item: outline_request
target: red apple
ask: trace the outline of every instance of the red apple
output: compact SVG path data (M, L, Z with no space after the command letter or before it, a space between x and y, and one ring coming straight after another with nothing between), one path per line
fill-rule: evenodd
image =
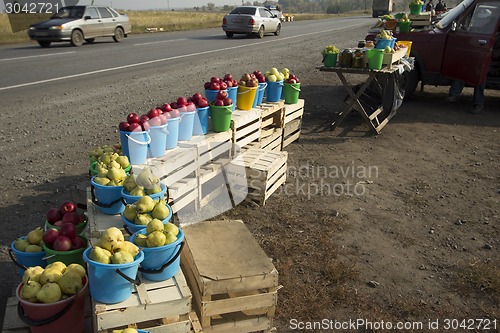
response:
M138 114L134 113L130 113L127 117L127 122L130 124L134 123L138 123L140 119Z
M142 131L141 125L138 123L131 123L129 127L129 131L132 132Z
M186 112L192 112L196 110L196 108L195 104L191 101L189 101L185 107L186 108Z
M233 102L231 98L228 97L223 100L225 101L223 101L225 106L233 105L232 104Z
M65 236L71 239L75 237L77 233L76 230L76 225L72 223L68 222L65 222L60 228L59 233L60 235Z
M188 103L187 102L186 98L181 96L181 98L180 96L177 100L178 105L183 106L184 106Z
M170 112L174 110L172 110L168 112L164 112L162 115L166 117L167 121L171 118L171 114Z
M211 90L220 90L220 85L219 83L213 82L212 84L211 82L210 89Z
M217 93L216 98L217 99L223 100L228 97L228 93L227 90L221 90Z
M161 110L160 110L156 108L152 108L147 114L147 116L151 119L157 117L161 114Z
M80 222L80 216L75 212L71 212L66 214L62 217L62 222L63 224L67 223L71 223L75 225L79 224Z
M168 112L172 110L172 107L169 105L171 104L165 103L162 107L163 112Z
M46 244L51 246L55 240L56 240L59 235L59 230L58 230L54 228L50 228L46 230L42 236L42 241Z
M230 74L228 73L224 75L224 81L231 81L233 80L233 76Z
M61 215L63 216L67 213L73 212L76 210L76 206L73 202L69 201L66 201L62 203L59 208Z
M61 213L59 209L55 208L50 208L52 209L49 209L46 215L47 221L52 224L55 222L58 222L56 221L61 220Z
M180 116L180 112L176 109L172 109L174 110L170 111L170 114L171 118L176 118Z
M124 131L129 131L129 123L125 121L119 123L119 130Z
M55 222L54 221L53 225L59 227L61 227L63 223L62 220L60 220Z
M204 85L204 89L209 90L211 85L211 82L205 82Z
M71 239L72 246L71 249L74 250L82 248L85 248L87 245L85 240L79 236L76 236L72 238Z
M69 237L60 235L60 236L57 237L53 243L53 249L56 251L67 251L71 249L72 245L71 240Z
M233 87L233 81L231 80L232 81L227 81L225 82L228 88L229 87Z
M220 83L221 81L222 80L218 77L211 77L210 82L213 83Z
M233 87L237 87L238 85L238 81L235 79L233 79L232 84Z
M173 109L177 109L179 106L179 104L175 101L171 103L170 104L171 108Z
M199 108L203 108L209 106L208 100L206 98L202 98L202 99L198 101L197 106Z
M224 106L224 101L219 99L216 99L213 103L214 106Z
M148 120L142 119L139 121L139 125L141 126L142 131L146 131L149 130L150 126L148 122L149 118Z
M202 97L201 93L198 92L194 94L193 95L191 98L194 103L198 102L199 100L203 98L203 95Z
M160 116L155 116L157 117L150 118L148 122L150 126L161 126L162 124L162 119L160 119ZM163 116L162 114L161 116Z
M221 82L220 85L220 89L223 90L227 89L227 87L228 87L226 82Z

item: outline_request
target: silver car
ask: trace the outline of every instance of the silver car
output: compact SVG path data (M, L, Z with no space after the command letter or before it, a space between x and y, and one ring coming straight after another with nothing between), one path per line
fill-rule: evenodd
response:
M223 21L222 28L228 38L232 38L234 34L244 34L251 35L256 34L259 38L263 38L266 33L274 33L277 37L280 33L281 29L281 20L269 10L267 8L259 6L242 6L236 8L228 14L224 16Z
M29 27L28 34L31 39L37 41L41 47L49 47L52 42L57 42L68 41L74 46L81 46L85 40L88 43L93 43L96 37L112 37L115 42L121 42L131 31L131 26L127 15L120 14L110 7L98 6L68 6L62 8L48 20L34 24Z

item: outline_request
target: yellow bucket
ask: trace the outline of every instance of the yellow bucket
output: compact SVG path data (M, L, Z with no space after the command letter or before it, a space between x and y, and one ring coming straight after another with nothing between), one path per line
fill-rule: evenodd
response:
M401 44L402 44L406 46L407 48L406 56L408 56L409 58L410 55L412 43L412 41L399 41L396 43Z
M252 109L252 107L258 87L248 87L239 85L238 87L237 96L237 108L240 110L248 110Z

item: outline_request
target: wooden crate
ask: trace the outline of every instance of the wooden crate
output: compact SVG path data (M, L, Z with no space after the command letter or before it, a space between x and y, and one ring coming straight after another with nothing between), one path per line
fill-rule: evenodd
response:
M270 332L273 328L273 321L277 303L278 273L274 266L248 229L241 220L227 220L203 222L190 225L183 228L186 243L181 255L181 266L193 295L193 306L197 314L204 332L223 332L232 333L255 332L259 331Z
M235 167L244 168L245 174L231 172L231 167L226 173L230 184L232 192L236 193L239 191L247 191L246 196L247 200L251 200L263 206L272 194L286 181L287 169L287 162L288 152L282 152L267 151L260 149L249 149L240 155L229 164Z
M232 130L225 131L227 132L213 133L208 133L205 135L193 137L192 140L179 143L179 147L188 148L194 148L196 151L198 164L197 169L199 171L201 167L211 162L220 158L228 158L231 156L232 146Z
M398 50L393 53L384 53L383 58L383 63L382 61L383 66L385 66L389 69L391 69L393 65L399 63L400 59L404 57L406 55L407 49L408 48L403 48Z
M190 176L180 180L169 187L169 194L170 198L169 203L174 213L177 213L182 210L187 211L195 211L199 208L198 181L198 176Z
M247 111L235 110L232 114L231 127L234 147L233 151L233 155L237 155L240 150L244 150L249 143L258 141L260 137L261 129L261 110L257 109L252 109Z
M408 18L409 18L411 22L411 26L414 27L419 28L432 25L431 24L431 20L432 16L431 17L431 12L421 12L420 14L416 15L409 15Z
M247 145L247 149L262 149L268 151L281 151L282 143L283 128L277 129L279 128L274 128L271 134L263 138L262 136L258 142L253 142Z
M196 147L177 147L166 151L165 155L161 157L147 159L145 163L141 165L132 165L132 171L134 174L138 174L148 165L152 173L158 177L168 186L169 186L190 175L194 174L197 170L198 164L197 158L198 158Z
M142 278L143 283L137 288L138 292L133 292L131 296L126 300L120 303L114 304L103 304L92 300L93 320L94 332L105 333L117 329L127 327L133 327L141 329L146 329L150 332L155 332L190 333L192 328L190 318L192 295L183 273L180 269L179 272L172 278L165 281L157 282L150 281Z
M266 137L273 134L273 129L279 128L283 128L283 124L284 106L284 100L279 100L281 101L275 103L265 102L258 106L257 108L261 110L261 138Z
M199 181L199 204L201 209L222 195L227 193L228 189L224 172L224 166L230 163L231 159L229 158L223 158L212 162L212 163L205 165L200 168Z
M300 98L296 104L289 104L285 105L284 124L281 149L283 149L293 142L299 139L301 132L302 123L302 119L304 111L304 100Z

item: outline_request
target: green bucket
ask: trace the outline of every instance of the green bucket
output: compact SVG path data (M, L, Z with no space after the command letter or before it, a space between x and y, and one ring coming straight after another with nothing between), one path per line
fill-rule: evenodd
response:
M399 30L399 32L403 33L407 33L410 32L411 26L411 21L406 21L404 22L398 22Z
M367 53L368 61L368 65L369 69L375 69L380 70L382 67L384 53L384 49L369 49Z
M214 132L224 132L230 129L232 110L232 105L226 106L215 106L210 103L210 112L212 123L212 128Z
M415 4L411 3L409 6L410 10L410 14L413 15L419 15L422 11L423 5L421 4Z
M323 58L323 63L325 67L336 67L337 63L338 53L328 53L330 54L325 54Z
M300 83L285 83L284 86L284 96L285 104L297 104L298 102L300 90Z
M43 244L43 248L46 253L47 265L57 261L60 261L67 265L74 263L79 264L86 268L86 264L83 258L83 252L85 251L86 247L73 250L65 251L56 251L50 248ZM82 236L78 236L84 239L87 244L89 243L86 238Z

